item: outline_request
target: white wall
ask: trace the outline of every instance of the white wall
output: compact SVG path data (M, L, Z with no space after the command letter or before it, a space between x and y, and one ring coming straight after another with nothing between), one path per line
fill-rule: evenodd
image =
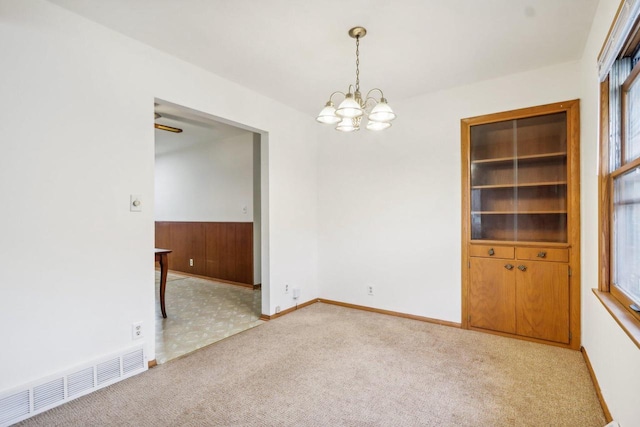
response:
M157 135L161 131L156 130L156 146L159 138L165 139L161 150L157 150L155 156L155 221L229 222L253 222L253 133L248 132L219 139L201 138L185 141L182 134Z
M582 246L582 343L588 354L602 391L603 396L614 418L624 427L637 425L640 418L640 394L637 389L640 379L640 350L621 329L615 321L590 290L598 287L598 187L597 170L598 160L599 84L596 65L596 60L618 8L620 0L601 0L590 33L581 64L582 105L581 130L581 156L582 166L581 170Z
M303 301L317 296L317 128L312 118L189 64L154 50L42 0L18 1L0 0L0 50L6 60L0 68L0 145L0 197L3 201L0 254L0 342L6 344L0 352L0 392L131 345L131 322L144 321L148 332L144 343L148 357L154 358L154 266L150 259L154 243L154 212L148 208L139 213L129 213L129 194L142 194L144 206L153 206L154 170L153 101L158 98L262 131L262 158L267 167L262 169L263 237L270 239L263 255L263 313L274 314L277 304L285 308L294 304L281 293L268 290L270 285L294 283L302 288Z
M320 187L320 237L319 242L321 297L454 322L461 322L461 173L460 118L579 98L578 63L573 62L417 97L403 102L389 101L399 116L391 128L378 134L362 130L356 135L342 135L330 128L325 129L325 141L320 147L319 183ZM368 283L374 285L374 296L367 296L365 287Z
M261 284L262 270L261 249L263 240L261 234L262 223L261 216L261 153L261 138L259 134L252 133L253 175L253 226L253 268L254 274L253 285Z

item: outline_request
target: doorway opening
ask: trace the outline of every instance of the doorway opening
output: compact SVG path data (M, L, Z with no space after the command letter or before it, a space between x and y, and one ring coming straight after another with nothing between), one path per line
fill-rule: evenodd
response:
M263 260L267 259L263 215L265 194L262 177L266 171L267 134L257 130L162 100L155 99L155 195L154 199L155 247L170 250L164 300L167 318L163 317L159 302L160 271L156 270L156 362L162 363L263 323L260 319L264 299L268 292L268 284L263 279Z

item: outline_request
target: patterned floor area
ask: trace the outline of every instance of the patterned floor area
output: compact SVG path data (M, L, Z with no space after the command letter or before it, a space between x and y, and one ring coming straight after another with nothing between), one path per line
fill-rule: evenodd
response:
M188 353L222 339L264 323L259 318L261 311L261 291L223 283L171 273L168 274L165 299L167 318L162 318L159 301L159 285L160 273L156 270L156 362L162 363Z

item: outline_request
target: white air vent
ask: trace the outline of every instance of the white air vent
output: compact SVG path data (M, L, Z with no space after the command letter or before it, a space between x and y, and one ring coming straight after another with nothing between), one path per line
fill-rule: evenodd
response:
M64 382L64 378L60 378L40 385L33 388L33 392L34 410L38 410L56 403L59 403L63 401L65 397Z
M68 396L71 397L83 392L91 389L95 386L94 371L94 367L90 367L69 375L68 378Z
M136 371L144 367L144 354L142 349L126 354L122 357L123 361L123 368L122 370L124 375L125 375L131 372Z
M120 370L120 358L116 358L105 362L101 363L97 365L97 380L99 386L109 381L119 377L121 373Z
M72 370L66 371L0 394L0 427L6 427L44 411L111 384L147 370L143 348L130 348L120 354L94 361L90 366L86 365Z
M0 399L0 424L4 425L6 423L12 420L21 419L30 413L30 401L29 390L25 390L23 391Z

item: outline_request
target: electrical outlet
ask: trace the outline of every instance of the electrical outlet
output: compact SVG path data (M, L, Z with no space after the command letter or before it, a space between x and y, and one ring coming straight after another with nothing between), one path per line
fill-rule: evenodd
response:
M189 259L189 266L191 267L195 266L194 265L193 259Z
M143 322L136 322L132 324L132 340L136 340L140 339L144 337Z
M372 285L367 285L367 291L368 295L373 296L374 294L374 289Z
M287 294L289 293L289 285L287 284L285 284L285 288L284 293Z
M276 314L280 313L281 308L279 307L281 306L276 306L275 310Z
M300 289L298 288L293 288L293 299L296 300L300 297Z

